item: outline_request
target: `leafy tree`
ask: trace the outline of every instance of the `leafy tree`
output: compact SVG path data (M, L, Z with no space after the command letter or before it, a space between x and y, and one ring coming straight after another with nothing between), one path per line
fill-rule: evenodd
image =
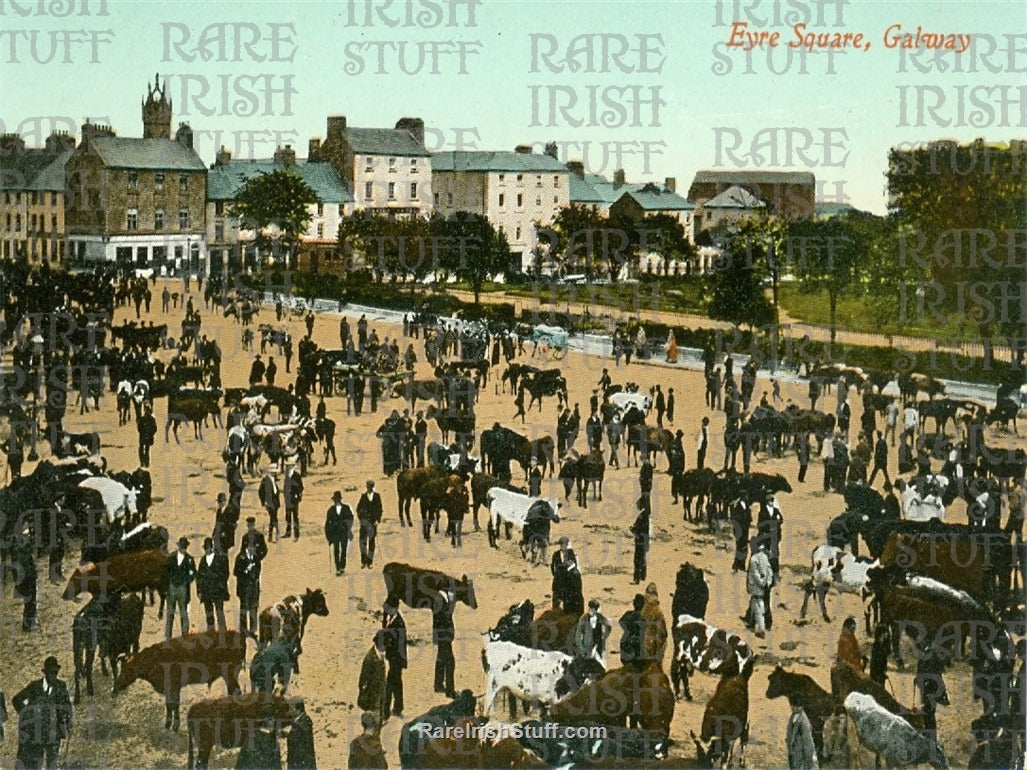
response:
M683 225L675 216L665 213L658 213L647 216L633 227L633 247L637 255L643 250L657 252L664 258L664 275L667 271L667 263L678 260L687 262L697 255L695 248L687 239Z
M310 207L318 202L317 196L298 173L282 168L269 173L263 173L249 179L242 187L233 208L233 214L239 217L241 229L256 230L257 246L262 249L269 249L275 254L285 252L287 266L293 266L300 237L307 230L311 217Z
M711 297L707 313L711 319L731 322L738 325L747 325L753 328L776 322L777 312L764 293L761 272L746 258L747 240L745 235L738 231L730 239L722 260L722 267L706 279Z
M599 260L602 255L602 233L611 227L608 218L602 215L596 206L571 205L560 210L550 227L543 231L543 236L549 243L549 256L564 272L580 270L590 279L599 271L608 267Z
M508 242L504 234L496 230L485 216L467 212L457 212L451 216L436 223L436 232L441 233L439 256L441 265L472 287L475 306L479 305L480 293L485 281L509 269L512 259Z

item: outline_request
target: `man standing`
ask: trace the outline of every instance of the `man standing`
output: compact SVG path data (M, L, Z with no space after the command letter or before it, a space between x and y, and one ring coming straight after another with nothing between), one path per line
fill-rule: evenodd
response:
M350 328L347 320L345 316L340 319L339 327L340 349L346 349L350 336Z
M45 759L47 768L57 768L61 742L69 738L73 727L74 711L66 683L58 678L60 667L57 658L51 655L46 658L43 665L43 677L30 683L12 698L12 704L19 717L19 743L15 767L21 768L41 768Z
M603 431L603 427L602 422L597 411L594 410L586 422L586 435L589 451L598 451L601 446Z
M575 630L575 655L580 658L592 658L605 666L605 651L606 641L609 637L612 627L608 619L599 612L600 604L598 599L592 598L588 604L588 612L580 618Z
M295 540L299 540L300 532L298 517L298 508L301 501L304 489L304 484L299 470L293 462L288 466L284 484L284 497L286 517L286 530L285 537L287 538L293 535Z
M405 622L397 607L384 603L382 627L378 634L378 643L382 647L388 666L385 689L384 718L387 719L392 715L402 718L404 704L402 674L407 665L407 643Z
M240 604L239 631L255 638L258 630L258 610L260 594L260 578L263 558L267 555L267 547L262 534L256 531L255 525L256 519L252 516L247 518L248 531L243 535L241 547L234 564L233 573L236 579L236 591Z
M37 626L37 569L34 554L34 549L31 539L26 537L19 546L17 557L17 566L18 574L15 586L15 594L23 603L23 609L22 632L30 632Z
M344 573L349 540L352 540L353 514L351 508L342 501L341 491L336 490L332 497L333 503L327 510L324 530L326 539L329 545L337 577Z
M331 456L333 466L337 464L337 458L334 440L336 424L332 419L326 417L318 421L317 430L324 444L324 457L323 464L327 466L329 456Z
M384 707L386 679L384 651L376 634L375 640L366 654L363 660L358 681L358 695L357 704L360 709L374 713L380 718L384 715Z
M373 481L368 480L366 484L366 491L359 499L357 509L357 516L360 522L359 541L361 556L361 568L370 568L373 564L376 542L377 527L382 517L382 507L381 496L375 492Z
M262 480L258 492L261 505L265 508L269 518L268 541L274 542L276 533L280 536L278 518L278 512L281 506L281 495L277 480L277 469L271 464Z
M145 468L149 468L150 452L151 448L154 442L157 431L157 425L152 413L152 405L148 403L145 407L144 413L137 422L138 442L139 440L138 454L141 467Z
M647 575L646 555L649 547L651 522L650 517L651 511L649 498L643 495L638 502L639 513L631 528L634 544L634 556L633 561L634 567L632 584L636 585L645 580Z
M315 320L315 316L312 310L308 310L308 312L305 318L305 325L307 332L307 336L312 338L312 336Z
M269 357L265 372L265 380L268 386L274 386L277 373L277 366L274 361L274 357Z
M578 614L583 611L582 581L576 555L570 545L569 537L564 536L559 539L559 548L554 552L551 562L553 609L561 609L565 612Z
M170 292L166 284L162 292L162 312L166 314L169 310L170 298Z
M434 691L445 695L450 698L456 698L454 683L455 671L455 659L453 654L452 645L455 635L453 615L455 595L454 590L450 587L435 593L432 622L433 640L437 648L434 679Z
M171 640L176 606L178 608L181 625L181 635L185 636L189 631L189 617L190 587L196 575L196 565L192 557L188 552L189 540L185 537L181 537L178 542L178 551L167 557L165 564L165 579L167 586L167 600L165 634L165 640Z
M798 482L804 483L808 467L810 454L809 434L801 431L796 438L796 448L799 465Z
M674 390L671 386L668 391L666 402L666 416L669 424L674 424L675 399Z
M665 395L658 383L656 386L655 400L655 404L654 404L657 415L657 423L658 427L663 428L663 420L666 409L666 402Z
M419 468L425 466L425 456L428 428L428 424L424 417L423 411L417 411L417 419L414 426L414 430L416 441L416 463Z
M260 354L257 354L253 363L252 362L249 378L249 384L251 387L260 385L264 377L266 369L265 365L261 359Z
M891 446L895 446L896 435L898 418L900 409L897 401L893 399L889 403L886 412L886 421L885 438L891 437Z
M709 417L702 417L702 425L698 439L697 452L697 469L704 469L705 459L709 443Z
M888 457L888 445L882 433L878 430L877 437L874 449L874 466L867 485L871 486L878 472L882 472L887 483L890 483L890 477L887 469Z
M773 584L773 571L767 553L767 542L761 542L751 558L747 578L747 588L750 599L750 619L755 629L755 635L759 638L765 638L765 619L767 596Z
M633 600L633 609L628 611L621 617L619 624L623 633L620 645L620 654L622 666L633 666L639 670L643 667L642 652L642 640L645 627L645 621L641 614L645 601L643 594L636 594Z
M367 333L368 323L366 319L366 315L362 314L357 323L358 339L358 347L362 352L365 347L367 342Z
M235 540L235 534L240 514L239 497L234 495L226 502L224 493L218 493L218 506L216 511L214 536L216 545L222 553L227 555L234 546Z
M207 631L214 630L216 616L217 628L223 632L227 629L224 612L224 603L228 598L228 589L229 567L227 555L223 552L215 552L213 538L207 536L203 543L204 554L197 566L196 584L198 596L205 609Z

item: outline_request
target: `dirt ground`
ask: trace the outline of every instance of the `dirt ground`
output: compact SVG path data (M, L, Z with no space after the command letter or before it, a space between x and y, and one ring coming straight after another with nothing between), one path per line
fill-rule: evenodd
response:
M515 541L501 541L499 551L489 549L484 527L477 533L467 517L463 549L454 549L441 535L424 544L419 529L398 527L395 480L383 478L380 445L374 434L392 408L404 408L401 399L385 400L375 414L347 417L344 398L328 398L328 413L337 423L338 466L320 464L320 451L305 480L301 540L275 542L263 567L262 606L308 587L324 587L331 616L311 618L305 639L301 674L294 678L291 693L305 698L314 723L317 755L322 767L346 767L349 741L359 732L357 685L361 661L380 625L384 586L380 567L393 559L474 578L479 608L456 607L456 686L482 694L485 680L480 658L482 634L514 603L530 597L541 610L551 602L549 569L524 562ZM765 699L768 675L777 663L812 676L826 689L842 619L862 615L857 596L829 597L830 625L813 610L805 624L797 620L812 549L823 541L827 522L844 509L841 496L821 493L822 465L814 460L805 484L798 483L794 454L780 461L756 457L753 470L784 473L796 491L781 498L785 524L781 550L782 584L774 590L775 625L764 641L746 633L759 658L750 686L751 738L746 757L748 767L785 767L784 736L787 701ZM96 671L97 694L79 706L67 763L76 767L181 767L187 758L186 708L202 698L227 692L219 680L211 690L195 686L183 692L183 728L176 734L163 730L163 699L142 681L116 697L110 694L110 679ZM582 564L585 598L597 597L615 629L608 658L615 662L620 635L616 623L641 587L631 586L633 504L638 494L637 470L625 468L622 453L622 469L608 471L602 502L590 502L587 510L566 502L553 536L568 535ZM154 409L160 429L151 464L155 495L150 520L168 527L173 539L188 535L194 557L201 555L201 540L212 528L216 493L226 488L221 454L225 431L211 427L199 442L184 425L178 443L162 439L167 400L161 398ZM741 618L746 606L745 573L731 573L731 554L715 545L713 536L682 520L681 508L671 507L665 457L659 458L653 496L655 538L649 556L649 580L655 582L668 616L676 569L687 560L705 569L712 590L707 620L726 629L745 632ZM56 653L62 664L62 677L72 685L71 622L86 600L62 601L61 588L46 581L41 566L39 630L25 635L20 629L21 606L6 587L0 605L0 687L9 697L39 674L44 656ZM581 404L583 421L587 418L588 399L605 366L616 382L673 387L678 400L672 428L685 431L686 467L695 467L695 440L702 416L710 415L713 441L707 465L721 467L723 418L704 407L702 374L648 364L614 367L612 361L571 353L562 361L572 402ZM374 569L361 570L355 541L345 576L334 576L322 530L325 511L336 488L353 508L367 478L376 480L385 505ZM442 702L432 690L433 655L430 612L403 609L410 638L411 663L404 677L407 719ZM970 751L969 722L981 712L971 698L969 668L958 664L945 675L952 703L937 713L942 744L953 766L965 765ZM114 397L106 396L99 415L69 408L66 426L69 431L99 430L111 469L136 468L136 425L117 426ZM512 395L495 393L495 378L482 393L477 409L479 431L497 421L531 434L556 436L556 398L546 399L541 412L533 410L525 426L512 424ZM203 314L202 333L218 338L223 354L223 385L245 386L253 356L240 349L241 326L204 310L194 284L192 297ZM692 683L694 702L678 702L672 725L673 755L685 766L695 758L688 731L699 731L704 706L717 684L713 677L696 673ZM326 314L317 318L313 338L323 347L338 347L338 315ZM890 672L891 686L901 703L913 704L912 669ZM398 767L397 741L402 720L391 719L382 735L391 768ZM144 622L143 646L162 641L164 624L148 606ZM151 319L177 333L183 310L161 313L157 286ZM249 479L243 498L243 517L253 514L267 524L257 500L257 479ZM6 742L0 745L0 766L13 766L17 740L13 710ZM238 752L214 749L213 767L233 767ZM784 397L807 405L805 387L784 385ZM193 594L192 627L203 627L203 609ZM381 337L401 335L401 328L373 322ZM269 349L279 365L279 383L292 381L276 351ZM429 375L421 343L416 343L421 378ZM64 569L69 575L78 558L78 547L71 548ZM299 319L287 323L297 342L305 331ZM232 579L229 624L238 620ZM274 311L265 307L256 321L274 323ZM949 512L949 520L963 520L963 505ZM861 407L856 400L852 422L854 435ZM762 372L756 397L770 386ZM117 323L127 316L128 308L119 308ZM441 440L433 423L429 440ZM870 654L860 623L860 640Z

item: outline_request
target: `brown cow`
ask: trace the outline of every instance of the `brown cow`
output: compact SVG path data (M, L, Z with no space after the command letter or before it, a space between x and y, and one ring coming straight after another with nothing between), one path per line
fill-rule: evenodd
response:
M156 589L160 596L159 619L163 617L166 596L165 575L165 561L168 555L158 549L119 554L106 561L95 563L85 563L76 568L69 580L62 596L66 600L73 600L83 592L104 596L120 589L131 592L146 589Z
M848 695L852 692L856 692L868 695L874 698L881 707L902 718L918 729L924 729L923 715L920 711L907 709L898 702L884 687L846 663L835 663L831 670L831 682L832 694L837 702L843 703Z
M1005 566L999 563L1009 550L1009 536L1003 533L973 532L967 530L963 532L946 531L913 533L893 532L887 538L880 559L882 566L896 565L904 570L937 580L953 588L965 591L980 602L991 599L993 576Z
M748 741L749 681L756 659L750 658L740 673L721 677L714 693L704 711L700 738L696 739L695 734L691 734L702 767L712 767L718 764L724 767L730 766L736 740L739 744L737 766L744 767L744 751Z
M559 651L573 656L576 627L580 615L573 613L567 613L562 610L548 609L540 614L530 625L527 646L537 649L549 651Z
M410 511L411 504L414 499L420 499L429 483L446 477L446 472L429 465L428 467L402 470L397 475L396 480L400 519L402 525L405 517L407 524L412 526Z
M551 716L553 721L572 725L585 724L604 724L617 727L625 727L629 716L637 719L639 728L668 734L675 707L675 698L667 677L657 665L650 665L642 671L630 666L609 671L598 680L585 684L582 688L558 702L552 707Z
M438 571L419 568L396 562L390 562L383 568L388 604L398 607L400 601L415 609L430 609L434 606L436 593L448 588L453 588L456 600L462 602L472 609L477 609L473 580L464 575L459 580Z
M164 694L166 709L165 727L177 731L179 724L180 694L182 686L203 683L209 686L220 677L224 679L231 694L240 693L238 674L244 664L246 652L246 636L236 630L216 631L190 634L147 647L137 655L126 658L114 687L114 693L123 691L138 679L149 682L156 692Z
M206 768L212 749L216 745L226 749L242 747L252 739L255 732L265 720L274 719L277 727L293 722L300 713L301 700L296 698L285 698L258 693L203 700L190 706L186 716L189 741L188 767Z
M484 740L470 736L470 728L481 724L486 720L466 717L458 720L453 727L462 731L462 737L444 737L429 739L417 756L417 766L423 770L434 769L522 768L544 768L548 766L532 752L524 748L515 738L507 737L498 740L490 738Z

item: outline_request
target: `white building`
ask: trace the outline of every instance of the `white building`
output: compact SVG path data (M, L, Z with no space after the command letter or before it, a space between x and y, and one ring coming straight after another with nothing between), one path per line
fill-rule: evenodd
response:
M561 209L570 204L569 171L555 156L555 145L552 154L533 154L530 147L521 145L513 151L453 151L436 154L432 156L433 200L435 211L447 216L460 210L485 216L495 228L505 234L515 263L523 270L530 268L538 239L536 225L549 226Z

